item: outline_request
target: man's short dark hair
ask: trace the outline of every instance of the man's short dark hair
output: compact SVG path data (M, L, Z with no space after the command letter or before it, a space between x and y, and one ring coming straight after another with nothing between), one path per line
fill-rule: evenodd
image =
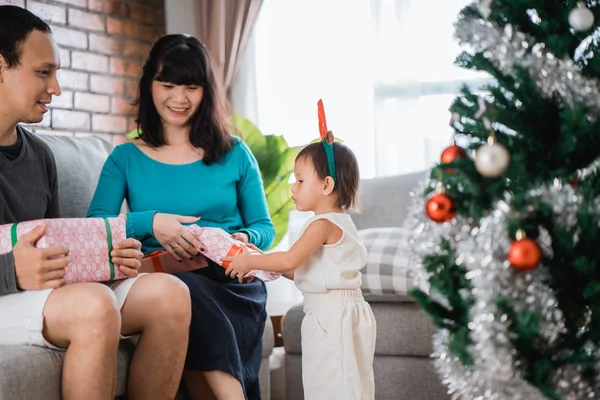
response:
M26 9L16 6L8 5L0 6L0 53L6 61L8 68L19 65L21 53L21 45L32 31L37 30L46 33L51 33L50 26L41 19Z

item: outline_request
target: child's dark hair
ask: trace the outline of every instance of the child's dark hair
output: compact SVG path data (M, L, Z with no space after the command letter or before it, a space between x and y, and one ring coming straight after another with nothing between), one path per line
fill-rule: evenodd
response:
M358 190L360 175L356 157L349 147L339 142L334 142L333 147L337 179L335 189L338 194L338 198L336 206L348 211L357 211L358 207ZM301 150L295 160L303 159L311 161L317 174L320 179L324 179L328 176L330 176L329 171L326 153L324 148L322 142L316 142L308 145Z
M38 17L26 9L17 6L9 5L4 5L0 7L0 53L5 59L7 68L12 68L20 65L21 45L32 31L37 30L41 32L50 34L51 30L48 24Z

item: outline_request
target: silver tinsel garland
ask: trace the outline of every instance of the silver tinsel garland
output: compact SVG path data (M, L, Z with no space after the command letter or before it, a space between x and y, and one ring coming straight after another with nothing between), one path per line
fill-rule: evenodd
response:
M552 346L565 327L562 312L557 307L557 301L547 283L549 277L544 266L530 272L519 271L510 267L506 258L512 242L506 231L506 220L511 211L508 205L509 195L498 203L493 211L481 220L477 226L472 221L459 217L448 223L438 224L431 222L424 213L423 186L413 193L413 203L406 226L413 231L410 242L416 282L423 290L428 291L427 280L429 276L421 262L426 255L439 253L441 239L445 238L454 243L457 256L456 262L467 270L466 276L473 288L470 294L476 299L469 315L469 327L472 344L469 350L475 365L468 369L448 349L449 332L440 329L434 338L434 357L436 367L454 399L542 399L542 395L523 378L523 367L515 357L515 351L509 339L509 319L497 309L496 302L499 298L505 299L515 311L535 311L541 313L540 335L546 346ZM531 191L528 196L540 198L552 207L556 223L565 226L576 224L576 214L583 202L569 185L554 184ZM591 399L599 388L592 388L586 385L579 371L573 367L558 370L554 380L557 388L563 399ZM551 254L550 236L542 230L537 241L544 253ZM447 302L437 293L430 293L431 298L448 307Z
M562 101L571 106L580 103L585 104L594 110L596 114L600 113L600 83L595 79L585 77L580 73L579 68L572 59L562 60L546 50L544 43L536 43L534 39L521 32L515 31L509 23L502 28L482 18L478 19L465 18L456 23L455 34L460 43L478 51L482 51L485 57L492 61L503 73L510 74L514 72L516 67L527 68L543 94L549 99L558 94Z

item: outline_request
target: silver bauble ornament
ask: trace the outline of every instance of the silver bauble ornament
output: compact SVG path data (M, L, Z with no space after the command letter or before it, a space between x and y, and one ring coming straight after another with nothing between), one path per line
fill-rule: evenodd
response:
M587 31L593 26L594 22L594 16L592 12L586 7L584 3L579 2L576 7L570 13L568 19L570 26L577 31L582 32Z
M475 166L478 172L483 176L487 178L495 178L503 174L508 168L510 161L510 155L507 149L492 138L490 138L487 143L478 148L475 155Z

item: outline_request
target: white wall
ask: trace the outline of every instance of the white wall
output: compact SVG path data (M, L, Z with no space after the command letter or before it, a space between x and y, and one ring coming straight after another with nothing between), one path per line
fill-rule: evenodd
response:
M166 34L179 33L184 33L194 35L196 35L195 22L195 11L194 0L165 0L166 30Z

